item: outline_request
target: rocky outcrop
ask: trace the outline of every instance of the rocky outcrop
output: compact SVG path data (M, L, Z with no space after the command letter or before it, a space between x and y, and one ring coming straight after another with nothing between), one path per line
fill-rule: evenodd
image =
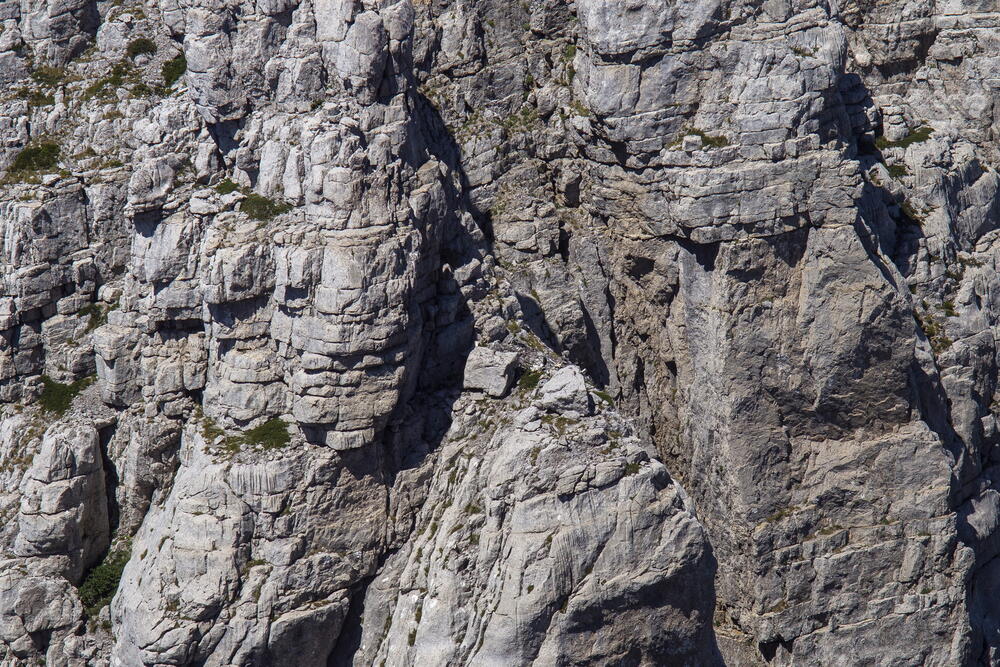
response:
M21 558L52 556L66 559L64 574L71 583L79 583L84 572L94 565L107 548L110 540L109 516L101 449L97 429L84 427L61 430L50 428L42 439L41 445L20 485L21 498L17 534L14 544L14 555Z
M425 527L386 561L365 595L363 632L354 664L691 664L715 664L717 653L711 629L714 559L686 496L659 462L651 459L613 412L566 414L545 408L567 394L561 376L580 372L570 366L556 372L526 408L512 409L529 397L517 396L511 405L490 405L458 418L452 428L458 435L442 446L426 502L416 522ZM466 444L460 434L479 430L474 423L499 419L500 426ZM581 377L582 402L588 399Z
M997 177L991 68L996 17L972 5L888 7L853 3L663 2L438 0L106 3L0 2L0 261L0 661L74 665L663 664L986 664L996 660L997 450Z

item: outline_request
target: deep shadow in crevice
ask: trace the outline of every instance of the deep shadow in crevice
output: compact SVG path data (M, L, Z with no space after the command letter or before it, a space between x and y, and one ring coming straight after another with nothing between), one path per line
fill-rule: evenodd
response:
M117 491L120 480L117 467L109 454L109 445L117 429L116 423L98 429L100 451L105 481L105 490L107 506L109 529L110 534L114 536L119 524L120 510L117 498Z
M235 138L238 132L242 129L244 121L240 119L207 124L207 128L211 137L217 146L218 151L218 155L222 164L222 169L226 171L230 166L225 157L234 150L239 148L239 143Z
M721 247L721 242L701 243L697 243L686 238L682 237L669 237L673 240L686 251L693 255L703 271L710 272L715 270L715 265L718 254Z
M392 488L400 472L419 467L442 443L452 422L452 407L461 395L465 363L475 343L474 318L466 298L480 298L488 292L479 272L471 271L468 284L457 284L454 272L479 260L490 251L490 218L467 200L468 180L462 169L460 150L438 113L422 95L414 93L414 126L401 150L402 157L415 171L423 166L429 154L447 165L455 178L443 180L448 204L444 217L431 223L442 225L441 230L423 229L424 234L436 234L439 240L435 295L420 307L419 317L424 324L417 356L406 360L410 367L401 393L403 397L390 417L376 447L377 456L372 457L370 449L358 456L346 455L342 463L355 474L377 475L388 490L386 503L391 503ZM390 546L380 556L372 574L352 586L349 610L327 663L332 667L345 667L352 664L361 641L365 598L368 587L396 550ZM476 228L468 229L465 211L472 215ZM438 315L441 311L454 313L442 323Z
M519 304L523 317L523 323L536 337L558 353L561 352L561 347L552 332L552 328L549 324L542 306L533 296L529 296L515 290L514 294Z

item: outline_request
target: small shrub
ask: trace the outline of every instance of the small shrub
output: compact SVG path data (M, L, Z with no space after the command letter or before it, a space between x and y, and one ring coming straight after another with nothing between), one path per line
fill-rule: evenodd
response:
M247 444L255 445L259 445L266 449L275 449L285 447L290 441L290 437L287 425L282 419L272 419L257 427L246 432L243 437Z
M921 126L902 139L895 141L890 141L883 136L876 138L876 147L879 149L894 148L905 148L913 144L926 141L934 131L933 128L926 126Z
M130 555L128 551L114 551L107 554L101 563L94 567L87 575L78 590L80 599L84 606L85 613L88 618L95 618L102 608L110 603L118 587L122 574Z
M89 304L78 310L78 316L85 317L89 316L89 320L85 332L90 333L107 322L107 311L98 304Z
M526 370L521 376L518 381L518 388L524 391L529 391L534 389L537 387L542 376L542 370Z
M74 398L82 391L91 385L97 379L92 376L78 380L70 384L59 383L46 376L42 376L43 390L39 397L39 403L43 410L61 415L65 413L71 405Z
M219 194L226 195L230 194L238 190L238 186L231 180L227 178L218 184L215 189Z
M55 86L62 82L65 74L62 69L48 66L40 66L31 73L31 78L36 82L42 85L49 86Z
M894 164L886 167L888 172L893 178L898 179L908 175L910 173L908 169L905 165L899 164Z
M130 93L131 97L136 98L147 97L152 95L155 91L146 84L144 83L138 83L131 88Z
M934 353L938 354L950 348L953 342L945 333L944 328L935 318L931 313L922 313L915 311L914 314L918 324L926 335ZM926 308L926 302L922 305Z
M240 210L249 216L251 219L259 221L268 221L281 214L288 212L292 207L285 203L279 203L261 195L254 193L250 193L242 203Z
M127 49L127 54L130 59L134 59L140 55L154 55L157 51L157 46L153 41L147 38L139 38L129 43Z
M186 72L187 66L185 55L181 54L164 64L161 71L166 89L172 87L183 75Z
M114 91L123 86L130 69L130 65L126 62L120 62L113 67L109 75L93 83L84 90L83 99L88 100L97 97L109 97L113 95Z
M61 147L52 142L40 142L25 147L15 158L10 168L10 174L25 174L55 169L57 165Z

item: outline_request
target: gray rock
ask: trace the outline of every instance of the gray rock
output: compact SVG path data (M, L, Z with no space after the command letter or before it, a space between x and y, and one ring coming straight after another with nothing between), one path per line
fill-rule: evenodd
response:
M18 529L12 552L18 557L67 556L67 562L63 574L71 583L79 583L85 571L97 561L108 547L110 536L105 480L98 434L94 426L82 425L50 429L41 440L40 447L22 481L20 491L21 501L17 519Z
M1000 182L995 125L995 17L981 7L916 0L902 18L893 4L546 1L519 3L162 0L158 2L0 1L0 215L0 662L62 665L271 664L354 664L495 664L718 663L749 664L966 664L997 661L998 442L997 407ZM133 549L113 606L87 621L74 587L112 542ZM61 416L36 405L41 391L98 374ZM24 172L19 154L49 141L59 144L58 160ZM165 65L183 52L187 69L171 88L159 89ZM512 389L515 359L546 379ZM156 53L127 52L149 39Z
M579 418L591 413L591 401L584 377L579 368L572 366L566 366L553 374L540 388L540 398L538 402L539 407L550 411L559 413L571 418Z
M468 390L481 391L497 399L506 395L514 381L514 373L516 366L517 354L513 352L500 352L484 347L476 347L470 352L466 361L464 379L464 388Z

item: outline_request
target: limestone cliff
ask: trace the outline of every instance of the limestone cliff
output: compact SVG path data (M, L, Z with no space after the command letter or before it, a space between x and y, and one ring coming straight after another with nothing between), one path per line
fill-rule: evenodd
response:
M0 0L0 400L0 665L148 665L972 665L1000 663L1000 437L996 401L1000 363L1000 189L996 67L1000 14L976 4L798 1L494 0Z

